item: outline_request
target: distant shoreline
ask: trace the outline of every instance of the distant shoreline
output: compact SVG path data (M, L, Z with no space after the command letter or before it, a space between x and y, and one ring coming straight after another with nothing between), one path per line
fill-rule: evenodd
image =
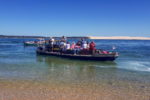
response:
M98 36L70 36L66 38L73 39L78 39L82 38L87 39L92 39L107 40L150 40L150 37L136 37L122 36L114 36L110 37ZM48 38L50 37L38 36L16 36L4 35L0 35L0 38L19 38L17 39L26 38L36 38L34 39L43 38ZM53 37L56 38L61 38L59 37Z
M118 36L106 37L102 37L96 36L98 37L94 36L90 36L89 39L103 39L116 40L150 40L150 37L136 37L122 36Z
M42 38L50 38L51 37L56 38L60 38L62 37L49 36L50 37L42 36L16 36L4 35L0 35L0 38L19 38L17 39L26 38L31 38L35 39ZM89 39L89 37L83 36L71 36L66 38L75 39L81 39L79 38Z

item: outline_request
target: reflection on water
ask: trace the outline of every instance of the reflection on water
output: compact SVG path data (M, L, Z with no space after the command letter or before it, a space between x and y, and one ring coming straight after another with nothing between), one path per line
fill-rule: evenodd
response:
M127 71L118 69L117 66L118 66L117 63L113 62L104 62L86 61L72 60L59 58L57 57L41 56L37 56L37 62L39 62L44 64L48 67L42 71L44 71L43 74L44 76L40 79L51 82L68 83L83 83L83 82L87 83L91 83L91 82L96 84L109 83L117 82L122 81L127 81L141 83L139 82L145 83L149 83L149 80L146 79L150 78L150 77L142 73L142 74L134 72Z
M57 79L60 75L60 79L61 78L65 77L64 78L63 80L67 79L74 80L78 80L79 78L83 78L84 76L84 79L91 79L95 78L99 67L103 68L107 68L115 70L116 68L116 63L114 62L100 62L84 61L74 60L64 59L56 57L48 57L38 56L37 58L37 62L41 62L45 63L48 67L48 69L50 76L52 76L56 75Z

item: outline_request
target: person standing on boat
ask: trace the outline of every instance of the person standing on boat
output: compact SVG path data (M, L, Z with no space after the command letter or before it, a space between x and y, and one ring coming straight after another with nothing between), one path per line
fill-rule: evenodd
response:
M72 42L71 47L70 47L73 51L75 48L75 42Z
M81 41L79 41L75 44L78 46L81 46Z
M89 45L90 45L88 41L87 42L87 48L89 51Z
M67 42L66 46L66 50L69 50L70 48L71 47L69 42Z
M67 38L64 36L62 36L60 42L59 46L61 54L62 53L63 53L66 48L66 44Z
M67 37L63 36L62 35L61 41L66 42L67 41Z
M81 47L83 43L83 39L81 37L81 41L80 39L76 44L76 45Z
M59 45L60 49L60 52L63 53L65 49L66 45L66 42L62 41L60 41L60 47Z
M83 41L81 51L81 53L85 55L86 54L88 54L88 46L86 41Z
M77 51L76 53L76 46L75 42L72 42L72 44L70 48L71 49L73 54L76 55Z
M89 49L91 54L95 54L95 50L96 50L95 46L96 46L94 42L95 41L92 41L89 46Z
M49 43L50 47L50 51L53 51L54 43L55 39L54 41L54 38L50 37Z
M85 49L87 49L87 42L85 40L82 44L82 48Z

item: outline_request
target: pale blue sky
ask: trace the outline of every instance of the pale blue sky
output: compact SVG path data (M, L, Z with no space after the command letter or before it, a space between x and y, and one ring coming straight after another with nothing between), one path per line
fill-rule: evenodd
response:
M150 0L0 0L0 35L29 35L52 36L63 36L61 35L70 36L125 36L141 36L150 37Z

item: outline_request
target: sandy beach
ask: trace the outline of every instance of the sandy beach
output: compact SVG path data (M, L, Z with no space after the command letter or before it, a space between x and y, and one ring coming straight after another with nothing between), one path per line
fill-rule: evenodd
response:
M150 37L136 37L122 36L115 36L111 37L97 36L90 36L87 38L92 39L105 39L118 40L150 40Z
M0 84L0 100L148 100L150 99L150 95L149 92L150 92L149 88L142 87L144 88L141 88L143 89L131 87L135 85L131 84L125 83L122 84L125 84L120 87L116 87L115 84L108 85L104 84L99 85L93 84L85 84L87 83L81 84L77 84L67 85L63 84L59 85L57 83L55 84L50 84L40 82L28 81L1 81ZM125 87L123 86L128 85Z

